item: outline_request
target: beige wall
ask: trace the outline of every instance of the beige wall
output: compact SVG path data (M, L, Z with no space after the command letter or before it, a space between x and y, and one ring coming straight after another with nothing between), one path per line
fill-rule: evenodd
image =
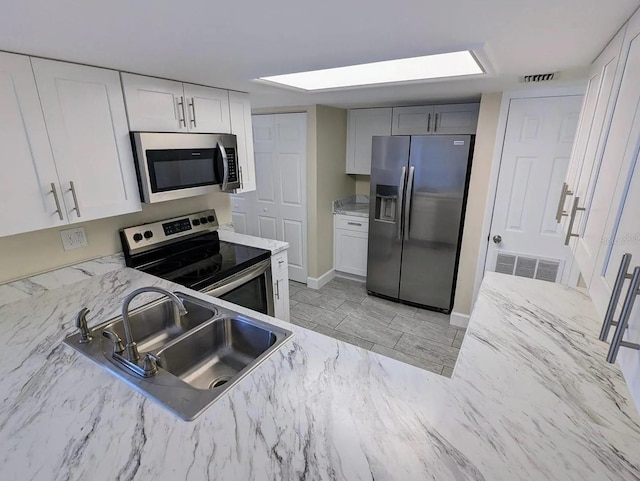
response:
M143 205L142 212L81 223L74 224L70 226L50 229L0 238L0 283L16 279L102 256L113 254L122 250L118 232L120 228L182 215L210 208L215 208L221 223L228 223L231 219L229 195L224 193L216 193L209 195L155 204ZM64 252L59 232L67 228L83 226L87 234L88 247Z
M359 195L370 195L370 175L355 175L355 193Z
M316 278L333 269L333 222L332 201L355 194L355 180L345 173L346 167L346 152L347 110L318 105L316 109L317 119L317 169L317 212L315 237L317 241L317 265L314 271L310 269L309 276Z
M488 191L502 95L501 93L487 93L482 95L480 109L472 167L467 207L465 218L456 289L455 299L453 311L462 314L470 314L472 306L475 278L481 240L486 203Z

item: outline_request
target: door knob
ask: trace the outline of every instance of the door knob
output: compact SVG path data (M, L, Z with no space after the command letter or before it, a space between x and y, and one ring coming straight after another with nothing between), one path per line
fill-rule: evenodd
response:
M499 235L494 235L493 238L492 237L494 243L497 244L501 243L502 239L503 238Z

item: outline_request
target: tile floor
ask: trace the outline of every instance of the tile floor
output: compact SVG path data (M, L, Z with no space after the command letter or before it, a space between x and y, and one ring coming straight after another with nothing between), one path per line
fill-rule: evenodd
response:
M290 281L290 302L291 322L309 329L430 371L450 377L466 330L453 327L449 324L449 316L439 313L389 301L368 295L363 283L342 278L335 278L319 290L311 289L300 283Z

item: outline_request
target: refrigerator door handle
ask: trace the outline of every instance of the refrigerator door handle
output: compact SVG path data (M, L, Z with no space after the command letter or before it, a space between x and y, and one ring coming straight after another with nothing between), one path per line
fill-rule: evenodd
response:
M402 239L402 208L404 196L405 181L406 175L406 167L403 166L401 172L400 179L398 187L398 201L396 207L396 217L397 237L398 241Z
M404 240L409 240L410 234L410 225L411 205L413 186L414 175L415 167L411 165L409 172L407 183L406 196L405 208L404 221L405 226L404 235Z

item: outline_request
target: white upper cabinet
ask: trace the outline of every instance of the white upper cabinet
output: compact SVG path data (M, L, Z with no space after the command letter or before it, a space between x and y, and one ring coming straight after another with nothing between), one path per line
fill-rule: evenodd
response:
M181 82L130 74L122 73L122 86L126 102L130 131L145 131L172 132L187 131L187 117L183 86Z
M250 103L248 94L236 92L229 92L229 103L231 127L231 133L237 136L237 152L240 169L241 189L236 190L236 193L244 193L256 190L255 163L252 130L252 120Z
M391 135L392 112L392 108L376 108L374 109L356 109L348 111L348 117L347 158L346 174L357 174L370 175L371 171L371 162L372 136L386 136Z
M391 135L417 135L430 133L433 127L434 115L434 106L414 106L410 107L393 107Z
M29 57L5 53L0 53L0 144L2 153L0 161L4 175L0 195L0 236L8 235L67 224L66 211L62 200L60 186L51 150ZM61 209L57 211L56 199Z
M62 190L66 211L65 216L72 222L84 221L139 211L141 208L119 73L111 70L34 58L32 63L50 142Z
M477 126L479 107L479 103L458 104L427 106L394 107L391 135L460 134L475 134Z
M184 95L186 102L185 108L187 109L187 127L190 132L199 133L231 133L231 127L229 105L229 92L226 90L189 84L184 84Z
M126 102L129 125L131 131L181 132L208 133L231 133L231 127L229 107L229 95L227 90L182 83L175 81L125 73L121 73L122 85Z
M439 105L434 106L433 128L431 133L438 134L467 134L472 135L476 133L479 111L479 103L465 104Z

